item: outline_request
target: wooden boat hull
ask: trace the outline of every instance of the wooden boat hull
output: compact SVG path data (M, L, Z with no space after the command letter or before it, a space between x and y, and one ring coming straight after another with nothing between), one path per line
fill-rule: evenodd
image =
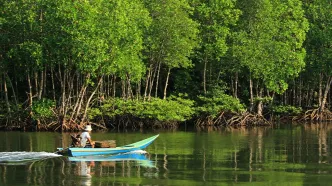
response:
M159 134L149 138L139 141L138 142L122 146L113 148L75 148L77 147L65 149L61 148L58 148L59 151L63 151L64 155L66 153L68 153L68 156L85 156L104 155L109 155L116 154L125 153L138 150L142 150L144 149L152 143L159 135ZM68 152L65 152L66 149Z

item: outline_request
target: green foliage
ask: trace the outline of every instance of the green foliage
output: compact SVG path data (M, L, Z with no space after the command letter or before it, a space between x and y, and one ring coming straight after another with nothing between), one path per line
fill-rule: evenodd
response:
M130 115L140 118L149 118L164 121L182 121L191 117L194 111L199 114L209 114L216 116L220 111L241 112L245 110L240 100L245 103L250 95L249 86L253 86L254 95L261 87L264 92L283 93L288 89L288 82L294 81L293 87L296 94L305 94L308 96L293 96L304 104L311 106L317 103L319 84L318 78L322 76L322 84L332 71L332 26L332 6L329 0L313 1L287 0L164 0L128 0L114 1L104 0L82 1L54 0L17 0L0 2L0 73L3 81L6 76L7 91L2 91L0 102L10 106L11 113L16 113L19 109L23 113L25 108L21 108L27 98L25 91L62 101L57 107L48 100L35 101L32 107L35 119L52 117L49 108L56 107L66 117L72 109L63 109L67 106L78 109L87 106L87 99L93 103L96 97L89 97L103 94L107 100L114 94L115 98L105 101L101 107L90 109L90 117L106 115L113 116ZM180 93L189 93L192 99L202 92L202 81L207 87L207 92L217 86L224 85L239 96L239 100L215 90L205 96L199 96L197 110L193 109L193 101L181 96L172 96L166 100L154 99L148 102L141 100L124 100L115 96L132 94L136 97L141 97L143 92L161 91L162 86L170 90L169 94ZM304 67L304 59L308 60L306 74L299 79L294 79ZM255 99L266 103L272 101L267 97ZM101 84L96 83L96 77L103 77ZM306 51L301 47L306 38ZM169 68L175 75L168 76ZM286 99L277 96L278 101ZM76 100L81 106L74 106ZM249 84L249 76L253 82ZM291 103L299 102L291 99ZM98 93L92 94L95 89Z
M33 115L33 119L46 119L50 118L54 116L54 114L52 110L55 106L55 102L53 100L45 99L40 99L42 100L34 101L31 110L32 108Z
M89 113L88 117L89 119L93 119L100 116L103 116L103 114L100 108L91 108L89 109Z
M198 100L199 105L197 108L197 113L200 114L206 114L215 117L221 112L231 112L240 113L245 111L245 105L241 104L239 99L235 98L224 93L223 91L215 89L210 95L206 96L198 96L199 100L199 102Z
M156 118L160 121L186 121L184 120L190 119L194 112L194 111L192 107L194 105L194 101L187 99L182 98L182 97L171 96L166 100L156 98L151 101L150 105L146 106L148 108L143 110L142 115L144 117L152 118Z
M200 29L201 51L198 51L198 55L203 61L205 57L211 60L218 60L225 54L228 49L227 45L226 40L231 31L230 32L230 27L236 24L238 20L241 11L235 7L235 2L232 0L220 0L212 1L192 0L192 5L195 9L194 15L194 19L200 23Z
M41 45L35 42L30 42L28 41L20 44L16 47L11 48L7 54L10 59L15 61L16 63L16 67L17 69L21 69L21 71L26 72L27 69L39 69L42 65L42 49Z
M264 103L269 103L274 100L272 99L274 98L268 96L264 97L257 97L253 100L257 102L260 101Z
M54 33L57 37L48 34L47 42L54 46L54 42L62 44L49 49L53 55L59 57L61 62L67 69L72 68L83 74L89 74L92 76L115 74L121 78L126 77L127 74L131 74L131 80L136 81L140 79L145 71L141 56L141 52L143 48L143 31L149 26L151 19L147 10L139 0L108 1L102 0L94 1L55 1L55 8L50 7L48 17L56 24L60 22L61 24L56 26L48 25L49 28L58 31Z
M197 39L198 29L198 24L193 20L190 17L193 11L186 0L166 0L162 2L158 0L154 0L145 2L150 12L152 19L152 23L147 32L146 40L148 57L154 62L158 63L160 62L170 68L187 68L192 66L192 63L189 57L192 53L194 48L198 45Z
M302 7L301 0L280 1L260 0L239 0L240 9L243 10L243 15L237 30L233 36L234 40L233 56L240 60L242 65L248 67L254 78L260 79L268 89L277 93L283 93L288 87L287 82L298 75L305 65L304 61L305 51L302 45L305 39L305 36L309 26Z
M272 108L272 112L277 115L296 115L301 113L302 112L302 108L289 105L284 105L286 106L281 105L279 106L273 106Z
M104 115L111 117L126 115L131 115L143 119L155 119L161 121L175 121L177 122L184 121L191 118L194 113L193 106L195 101L183 98L181 94L180 96L170 96L167 100L157 98L153 98L150 102L146 102L135 100L125 100L118 98L107 100L105 102L99 109L91 109L89 115L91 119L97 116Z
M304 5L306 12L307 17L310 23L310 28L308 32L306 41L307 59L307 67L306 71L307 75L311 80L311 77L318 77L320 73L330 76L332 75L332 54L332 31L331 33L332 26L332 13L331 15L332 7L330 0L322 0L320 1L304 1Z
M193 19L199 23L199 29L200 31L198 36L200 41L199 46L195 51L194 55L196 63L195 64L195 69L198 73L204 79L207 90L224 80L220 78L221 71L225 71L231 69L227 66L234 66L232 61L222 59L225 55L229 48L230 43L228 42L228 38L232 32L231 28L236 25L237 22L242 11L235 7L236 2L232 0L215 0L211 1L201 0L191 0L190 3L194 10ZM207 74L209 74L209 78L206 78ZM203 69L205 72L202 73Z

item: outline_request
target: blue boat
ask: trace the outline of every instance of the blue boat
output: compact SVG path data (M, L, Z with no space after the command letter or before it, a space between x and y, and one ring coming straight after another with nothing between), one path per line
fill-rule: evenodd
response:
M58 149L58 153L74 157L77 156L85 156L104 155L108 155L125 153L138 150L142 150L144 149L152 143L159 135L159 134L149 138L139 141L138 142L122 146L113 148L82 148L72 147L66 149L60 148L56 148Z

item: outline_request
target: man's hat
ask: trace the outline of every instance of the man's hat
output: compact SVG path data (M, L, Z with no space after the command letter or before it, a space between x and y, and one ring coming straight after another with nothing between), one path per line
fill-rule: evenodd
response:
M92 131L91 125L86 125L85 129L83 130L88 131Z

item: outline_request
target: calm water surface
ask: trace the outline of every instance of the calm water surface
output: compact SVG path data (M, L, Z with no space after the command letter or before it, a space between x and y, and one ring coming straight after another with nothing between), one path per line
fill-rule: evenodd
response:
M133 132L120 133L116 132L93 132L93 139L98 140L116 139L118 146L134 142L159 133L159 138L145 150L149 154L133 154L117 156L104 156L96 158L85 157L81 158L73 158L58 156L53 153L57 147L67 146L70 142L69 133L36 132L0 132L0 186L6 186L19 185L23 186L30 185L64 186L71 185L170 185L174 186L233 185L330 185L332 178L331 140L332 124L305 124L301 125L285 125L269 128L233 129L181 131Z

